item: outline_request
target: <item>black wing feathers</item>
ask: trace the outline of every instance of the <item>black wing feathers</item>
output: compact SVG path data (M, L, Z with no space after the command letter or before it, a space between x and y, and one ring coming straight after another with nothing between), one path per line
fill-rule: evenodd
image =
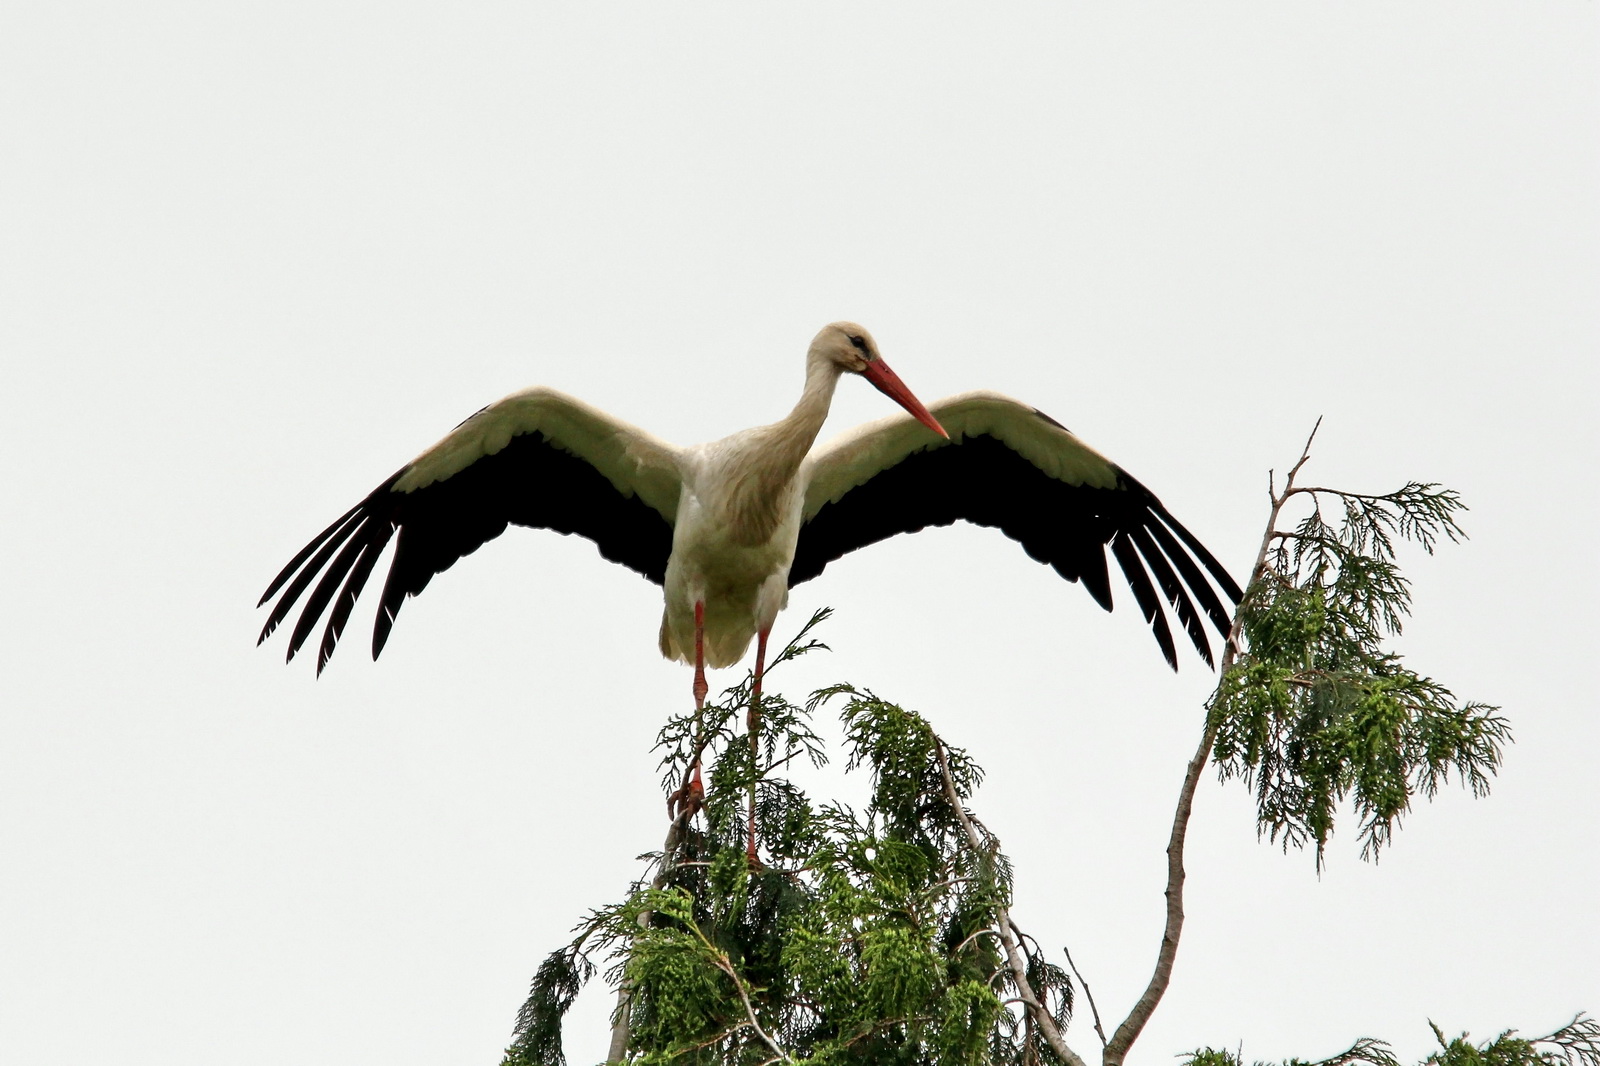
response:
M1188 587L1194 592L1213 624L1221 632L1226 633L1231 625L1231 611L1223 605L1190 554L1183 549L1167 528L1169 524L1187 537L1192 548L1209 567L1214 566L1213 575L1234 604L1242 598L1242 592L1234 581L1198 542L1162 508L1151 507L1163 520L1159 523L1150 523L1144 528L1154 538L1171 561L1178 569Z
M303 548L296 555L277 575L259 600L257 607L264 605L300 568L307 560L329 538L341 533L348 524L361 521L357 515L363 505L358 504L343 515ZM263 633L263 640L278 622L272 621ZM320 564L312 569L320 569Z
M1214 662L1201 612L1222 635L1227 633L1232 617L1200 570L1203 565L1223 593L1237 603L1241 593L1236 583L1196 538L1180 525L1144 486L1119 470L1115 489L1071 484L1051 477L999 439L985 434L919 451L876 474L869 483L822 507L801 532L789 582L792 586L817 576L829 563L858 548L895 535L962 520L998 528L1067 580L1080 581L1105 610L1113 607L1106 550L1115 557L1168 662L1176 668L1175 646L1161 600L1166 600L1205 661Z
M1151 624L1157 641L1169 665L1176 669L1176 653L1169 627L1147 573L1127 536L1115 535L1110 542L1110 546L1122 569L1146 622Z
M356 602L389 539L386 533L380 537L375 537L366 544L349 573L334 604L318 653L317 667L320 672L331 657ZM394 526L389 525L388 529L391 533Z
M1214 666L1205 630L1187 590L1179 580L1165 556L1161 554L1146 529L1138 528L1120 538L1132 540L1150 572L1154 576L1169 604L1173 607L1190 638L1208 665Z
M432 578L504 531L509 524L580 534L594 541L605 558L623 564L658 584L663 582L673 532L664 517L637 497L625 496L589 463L551 444L538 432L516 436L496 454L483 457L450 477L405 494L391 488L405 471L397 473L307 545L275 579L261 602L283 589L259 638L264 641L290 614L318 574L322 577L301 610L288 647L291 660L332 603L318 654L319 673L333 652L354 605L391 537L398 541L382 593L373 636L373 657L379 654L405 598L421 592Z

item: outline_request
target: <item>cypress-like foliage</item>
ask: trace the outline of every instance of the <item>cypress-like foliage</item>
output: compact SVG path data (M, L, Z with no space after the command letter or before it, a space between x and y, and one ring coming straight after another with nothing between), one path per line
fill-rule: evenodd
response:
M1260 831L1285 847L1313 845L1320 868L1340 803L1349 801L1359 820L1363 857L1376 858L1418 792L1429 797L1454 774L1477 795L1486 794L1511 732L1495 706L1458 700L1444 685L1407 667L1386 645L1399 633L1410 608L1410 589L1395 560L1395 540L1412 540L1430 554L1441 539L1460 540L1456 516L1464 507L1456 493L1431 484L1410 483L1389 494L1367 495L1317 488L1289 489L1312 500L1312 510L1292 529L1275 531L1264 563L1240 605L1236 623L1241 649L1212 701L1210 722L1216 733L1214 757L1222 778L1240 778L1255 789ZM1339 512L1332 521L1324 511L1329 505Z
M750 697L748 679L702 712L676 717L660 732L665 792L678 787L699 750L712 766L703 817L676 822L650 883L637 883L622 902L595 912L579 926L575 940L548 957L537 973L504 1066L563 1065L559 1021L602 954L611 960L609 975L623 991L615 1022L626 1027L629 1062L703 1064L783 1062L928 1064L1049 1063L1057 1061L1018 1005L1018 980L1005 955L1000 925L1011 894L1011 869L993 837L952 799L966 800L981 779L981 770L961 749L947 746L922 717L850 685L824 689L801 707L776 694L762 697L761 762L753 767L748 737L737 731ZM840 704L850 771L870 774L872 795L861 811L839 803L816 804L782 773L798 757L821 765L827 757L810 721L827 704ZM1030 941L1019 941L1029 993L1064 1027L1074 1006L1071 979ZM764 863L753 868L746 858L744 835L752 781ZM827 613L819 612L772 666L820 646L809 634Z
M996 839L966 805L983 772L964 750L948 745L922 716L850 684L820 690L800 706L770 692L761 699L761 729L754 741L741 731L751 699L750 678L698 712L673 717L658 735L664 794L693 802L676 819L648 874L618 903L592 912L538 970L502 1066L564 1066L561 1019L601 964L616 996L610 1059L632 1063L731 1066L805 1062L826 1066L1085 1066L1062 1037L1080 993L1091 1008L1103 1066L1120 1066L1167 989L1183 926L1184 840L1199 777L1209 765L1254 789L1260 833L1288 848L1313 846L1319 868L1342 804L1355 810L1364 858L1376 858L1419 793L1427 798L1452 778L1483 795L1511 736L1497 707L1458 700L1442 683L1412 671L1389 646L1410 610L1410 589L1396 562L1396 543L1412 541L1431 554L1440 541L1461 539L1457 493L1418 482L1381 496L1294 485L1309 456L1309 442L1279 494L1275 489L1258 559L1235 617L1196 753L1188 766L1167 848L1167 920L1150 985L1109 1037L1088 987L1074 982L1009 916L1013 872ZM1581 1014L1558 1031L1530 1041L1509 1031L1484 1044L1437 1034L1441 1048L1418 1066L1600 1066L1600 1026ZM829 705L843 717L847 772L868 774L872 790L864 808L812 800L786 773L802 757L820 767L829 757L811 722ZM1342 1053L1316 1062L1292 1058L1281 1066L1400 1066L1386 1043L1364 1037ZM812 635L822 610L775 659L769 671L822 645ZM1206 1048L1190 1053L1185 1066L1245 1066L1240 1053ZM690 768L701 758L712 768L702 804L686 789ZM765 860L751 862L744 846L752 807ZM1278 528L1286 503L1299 497L1311 510L1291 528Z
M1600 1061L1600 1023L1580 1013L1570 1022L1548 1035L1531 1038L1519 1037L1515 1030L1507 1030L1488 1042L1473 1043L1466 1032L1448 1041L1439 1026L1429 1023L1441 1049L1423 1059L1419 1066L1596 1066ZM1386 1042L1364 1038L1346 1051L1322 1060L1310 1061L1293 1058L1278 1064L1256 1062L1250 1066L1401 1066ZM1240 1052L1203 1048L1184 1057L1183 1066L1246 1066Z

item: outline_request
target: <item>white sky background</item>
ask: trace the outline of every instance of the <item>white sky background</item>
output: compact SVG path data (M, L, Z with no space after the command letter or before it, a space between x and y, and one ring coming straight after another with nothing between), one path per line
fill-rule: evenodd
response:
M1034 402L1131 470L1241 576L1260 536L1267 468L1288 465L1317 415L1327 416L1308 479L1364 491L1435 479L1466 495L1469 543L1406 559L1419 605L1402 650L1464 697L1503 704L1518 737L1490 799L1451 791L1414 811L1380 865L1362 864L1348 818L1319 880L1310 856L1257 843L1247 791L1206 779L1190 839L1189 921L1174 983L1135 1055L1154 1064L1208 1042L1264 1058L1331 1055L1365 1033L1422 1056L1430 1017L1452 1032L1547 1031L1600 1004L1594 682L1596 389L1600 10L1593 3L1051 6L753 7L155 3L12 5L1 30L0 432L8 459L0 579L4 741L0 745L0 1056L6 1063L495 1063L535 968L587 908L617 899L666 828L649 744L660 721L689 702L689 672L656 656L659 591L577 540L517 530L456 566L404 611L382 663L368 662L369 602L323 680L255 641L258 593L297 547L394 469L483 403L528 384L550 383L684 444L782 416L798 392L804 344L829 319L857 318L923 399L985 386ZM1166 823L1212 679L1191 654L1171 676L1124 590L1111 617L992 530L928 531L859 553L796 592L780 634L829 603L834 649L773 678L791 694L847 678L920 710L990 771L975 804L1017 862L1020 922L1053 950L1069 943L1112 1025L1142 989L1159 940ZM601 1056L609 997L595 984L568 1029L574 1063ZM893 409L864 384L844 382L828 433ZM1096 1050L1085 1008L1069 1033L1080 1052Z

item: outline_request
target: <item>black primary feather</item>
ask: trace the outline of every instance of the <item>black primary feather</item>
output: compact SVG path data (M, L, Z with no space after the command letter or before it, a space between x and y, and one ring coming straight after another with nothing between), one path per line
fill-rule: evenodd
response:
M1224 608L1212 583L1235 604L1243 596L1237 584L1198 539L1187 531L1146 487L1119 469L1114 489L1074 485L1048 475L996 437L983 434L916 452L821 509L801 530L789 582L791 587L818 576L832 560L888 537L963 520L997 528L1021 544L1030 557L1047 564L1068 581L1081 582L1103 609L1113 608L1106 553L1110 547L1167 661L1177 669L1172 635L1160 601L1165 598L1203 659L1215 662L1199 610L1224 637L1231 623L1231 612Z
M421 592L433 577L515 524L579 535L594 541L603 557L631 568L658 585L663 582L673 534L667 520L637 496L626 496L589 463L551 444L541 433L520 434L494 455L482 457L454 475L406 494L392 489L405 470L396 473L307 545L274 580L262 598L263 604L282 588L259 638L263 642L290 614L315 579L322 577L302 608L289 642L288 659L293 658L332 603L318 654L318 673L333 653L353 607L391 537L398 541L384 586L373 634L372 655L378 657L405 598Z

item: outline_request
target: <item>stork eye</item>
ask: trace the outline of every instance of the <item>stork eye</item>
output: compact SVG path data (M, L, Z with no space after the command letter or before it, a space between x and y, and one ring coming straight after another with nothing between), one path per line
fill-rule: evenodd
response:
M863 352L867 352L867 345L864 337L857 335L851 335L849 338L850 343L857 349Z

